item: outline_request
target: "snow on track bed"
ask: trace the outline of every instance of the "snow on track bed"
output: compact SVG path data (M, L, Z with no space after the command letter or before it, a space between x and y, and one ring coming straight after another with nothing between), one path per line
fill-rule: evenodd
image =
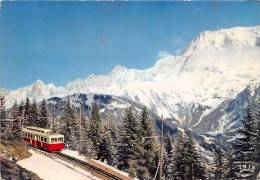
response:
M70 156L62 153L54 153L53 156L63 159L66 161L68 161L82 168L83 169L85 169L90 172L94 175L105 180L111 180L109 179L116 180L131 180L131 178L126 177L120 174L116 173L110 169L104 167L98 164L94 165L89 163Z
M31 154L32 152L32 157L16 162L22 167L35 173L41 178L45 180L70 180L74 179L81 180L98 180L100 179L94 176L90 173L80 168L76 167L71 164L68 164L67 162L57 159L53 159L50 157L45 156L44 154L38 153L34 150L30 150Z

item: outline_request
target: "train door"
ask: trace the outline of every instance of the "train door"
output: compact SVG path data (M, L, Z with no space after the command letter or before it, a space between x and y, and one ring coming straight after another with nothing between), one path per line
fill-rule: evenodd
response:
M35 135L35 146L38 146L38 135Z

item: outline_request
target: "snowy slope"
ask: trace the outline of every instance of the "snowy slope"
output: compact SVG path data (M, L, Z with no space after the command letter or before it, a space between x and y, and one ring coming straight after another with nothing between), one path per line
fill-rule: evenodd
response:
M35 173L41 178L45 180L70 180L74 179L81 180L99 180L99 178L95 177L90 173L80 168L76 167L73 165L59 159L53 159L51 158L38 153L32 150L29 151L33 154L32 155L31 157L17 162L22 167Z
M200 122L201 118L217 107L223 101L234 97L240 92L249 84L260 83L260 26L247 28L238 27L224 30L203 32L188 45L184 53L179 56L168 56L159 60L154 66L149 69L144 70L130 69L117 65L108 75L92 75L84 79L79 79L69 82L63 87L56 87L52 84L46 85L40 80L30 86L13 91L10 91L6 97L6 105L9 107L16 100L20 101L28 96L38 100L55 96L60 97L76 93L92 93L109 94L124 97L141 104L145 105L158 115L162 114L166 117L177 119L177 123L192 127Z

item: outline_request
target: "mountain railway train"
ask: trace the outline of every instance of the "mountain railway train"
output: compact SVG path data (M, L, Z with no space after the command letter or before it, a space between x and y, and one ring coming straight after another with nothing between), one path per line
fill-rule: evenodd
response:
M52 133L52 130L48 129L41 128L37 127L30 126L28 127L23 128L22 133L23 131L23 141L33 146L49 151L59 151L63 149L64 149L64 135Z

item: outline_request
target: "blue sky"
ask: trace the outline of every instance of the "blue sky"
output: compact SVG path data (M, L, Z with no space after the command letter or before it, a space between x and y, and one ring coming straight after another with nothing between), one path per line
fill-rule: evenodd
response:
M195 38L199 33L208 30L216 30L238 26L255 26L260 25L260 2L254 2L2 2L0 13L0 61L1 65L0 78L0 88L6 88L12 90L29 85L39 79L47 83L53 83L57 86L63 86L69 81L79 78L85 78L91 74L102 74L106 75L118 64L128 68L145 69L151 67L163 55L169 53L174 55L182 52L191 40Z

